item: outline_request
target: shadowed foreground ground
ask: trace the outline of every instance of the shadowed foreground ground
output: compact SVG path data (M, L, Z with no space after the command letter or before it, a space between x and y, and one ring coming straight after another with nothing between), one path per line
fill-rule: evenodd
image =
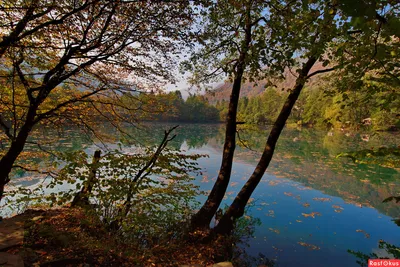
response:
M101 222L79 209L66 209L42 210L29 210L22 214L0 222L0 266L183 266L205 266L228 267L233 265L229 262L215 263L213 258L219 247L215 243L206 245L181 242L177 244L172 242L167 246L157 246L147 252L141 251L134 247L120 241L120 239L107 232Z

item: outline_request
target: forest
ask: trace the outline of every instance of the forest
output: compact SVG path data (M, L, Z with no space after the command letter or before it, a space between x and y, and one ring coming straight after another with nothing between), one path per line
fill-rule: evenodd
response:
M358 129L361 127L369 127L369 129L376 131L398 131L400 128L400 106L398 93L394 88L388 89L378 88L383 85L376 83L364 86L355 92L337 92L332 85L326 84L321 86L330 88L330 91L319 88L304 88L287 122L292 123L302 126L313 127L320 127L330 129L339 129L343 128ZM244 97L239 101L238 108L238 120L249 124L268 125L274 122L286 97L287 93L278 91L272 88L264 91L261 95L253 97ZM220 119L223 121L226 117L228 105L226 100L216 102L216 107L219 111ZM373 92L377 89L377 93ZM367 87L374 87L373 89Z
M349 266L399 263L400 231L399 227L400 150L398 134L400 127L400 2L392 0L226 0L138 1L103 0L0 0L0 265L31 266ZM183 88L173 91L166 89L183 82L192 90L183 98ZM215 97L222 82L227 97Z
M175 91L166 93L164 92L149 94L142 94L138 96L133 96L127 93L124 97L126 102L133 106L139 102L146 103L150 102L155 104L151 107L151 113L148 109L144 111L138 111L134 113L134 117L139 117L144 121L150 121L194 123L221 122L219 112L216 107L215 107L208 102L205 96L198 94L191 94L184 100L180 91Z

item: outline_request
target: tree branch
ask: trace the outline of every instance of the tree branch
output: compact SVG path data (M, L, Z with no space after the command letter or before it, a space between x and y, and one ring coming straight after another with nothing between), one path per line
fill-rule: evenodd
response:
M46 112L42 113L38 115L34 122L36 123L45 118L50 116L63 107L65 107L71 104L81 101L90 97L100 92L100 91L104 91L108 89L105 87L103 87L99 89L86 94L82 96L77 98L73 98L69 100L59 104L55 107Z
M318 74L330 72L336 69L337 69L338 66L336 66L331 68L320 70L313 72L306 77L306 79L308 79Z
M4 54L8 47L13 45L24 38L33 34L49 26L62 24L67 18L83 10L89 6L98 2L98 0L92 1L87 1L83 3L80 7L74 8L69 12L61 16L60 18L44 22L31 29L24 32L29 22L44 16L52 10L52 6L48 8L42 12L34 14L34 9L38 7L35 5L29 7L26 13L22 19L18 23L13 31L7 36L3 37L3 39L0 43L0 57Z

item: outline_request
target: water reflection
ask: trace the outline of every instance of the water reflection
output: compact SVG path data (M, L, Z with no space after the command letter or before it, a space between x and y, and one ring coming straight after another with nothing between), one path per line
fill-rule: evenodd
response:
M384 214L395 217L400 214L399 206L394 203L382 203L383 199L398 192L400 181L400 174L398 170L377 165L370 165L356 164L346 159L335 159L336 155L342 152L382 146L395 145L400 134L387 133L372 134L368 144L359 137L366 134L354 134L348 136L337 131L328 136L327 132L310 129L285 129L277 147L276 152L267 173L279 177L289 178L302 184L330 195L340 197L348 203L354 203L362 207L374 207ZM33 145L28 145L27 150L30 156L28 164L38 165L44 170L54 158L49 154L43 153L43 150L63 152L81 149L89 150L95 145L104 148L104 144L90 142L90 136L72 129L66 129L62 132L55 133L48 129L33 142L42 142L41 150ZM189 151L204 150L203 152L219 154L222 148L224 137L223 125L213 124L183 124L176 131L176 137L169 145L176 149L184 149ZM125 138L110 127L103 126L103 132L107 132L109 148L116 148L111 144L120 141L122 145L129 146L132 142L136 145L148 146L157 145L163 135L163 131L173 125L163 124L145 124L138 127L132 127L125 129L134 140ZM251 164L255 164L258 160L264 145L268 129L260 128L254 128L250 130L240 129L240 137L253 151L239 145L235 154L235 161ZM13 174L17 177L31 177L33 176L20 169ZM207 168L210 163L205 162L203 167ZM220 162L216 158L216 167ZM58 142L53 142L56 137ZM18 180L23 183L23 178ZM249 177L244 175L243 179Z
M249 253L256 257L261 253L278 261L278 266L356 266L354 257L347 253L347 249L358 250L368 253L376 249L379 238L399 246L400 234L399 228L390 220L400 215L400 205L394 202L381 203L387 196L398 194L400 187L400 170L374 165L358 165L347 159L336 159L337 153L374 147L395 145L400 136L396 133L376 133L346 134L339 132L329 132L310 129L292 129L286 128L278 144L276 152L270 166L253 196L254 207L250 215L261 219L262 224L255 229L256 238L250 241ZM183 149L190 153L210 154L209 158L200 159L199 164L204 169L203 176L196 178L201 190L210 191L219 168L224 137L223 125L192 125L188 124L179 126L176 132L177 136L170 145L177 149ZM173 125L147 125L126 129L132 137L128 139L116 132L110 132L106 125L103 130L112 136L107 144L90 143L85 136L70 129L60 136L60 141L54 145L58 151L79 149L90 150L97 146L117 147L115 143L120 142L122 146L128 147L132 144L145 146L158 144L163 136L163 131ZM263 128L240 129L240 137L252 150L238 146L236 152L231 182L224 200L224 204L229 204L251 174L263 148L268 130ZM19 171L18 176L24 178L27 174ZM368 142L362 139L368 134ZM51 160L50 154L45 160ZM204 195L199 200L204 201Z

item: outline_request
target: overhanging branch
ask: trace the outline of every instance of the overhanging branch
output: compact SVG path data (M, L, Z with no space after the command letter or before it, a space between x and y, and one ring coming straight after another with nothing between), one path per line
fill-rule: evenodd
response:
M306 77L306 79L308 79L316 75L324 73L330 72L338 68L338 66L336 66L331 68L320 70L313 72Z

